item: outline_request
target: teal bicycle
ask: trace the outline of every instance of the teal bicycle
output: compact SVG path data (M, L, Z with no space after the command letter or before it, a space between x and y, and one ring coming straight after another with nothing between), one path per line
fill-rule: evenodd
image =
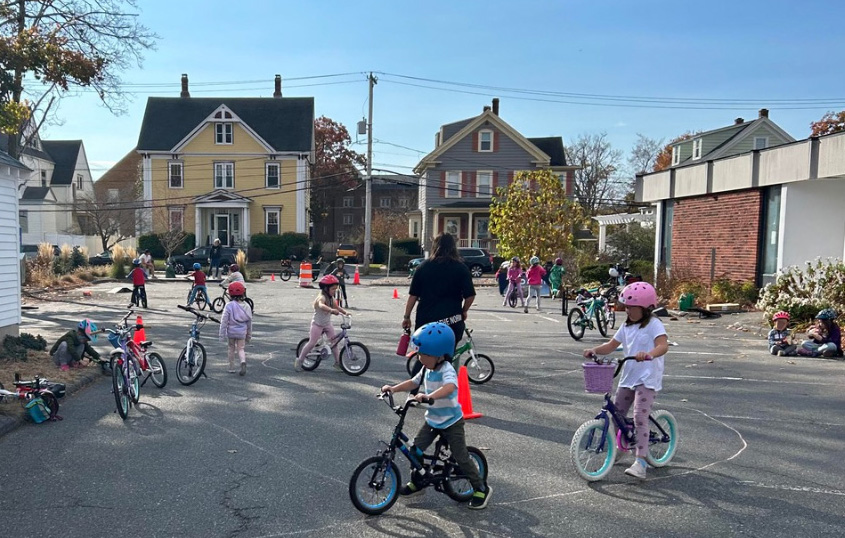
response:
M567 320L567 328L573 339L580 340L584 336L586 329L597 329L603 337L607 336L610 321L609 317L608 298L601 294L599 289L590 290L582 288L576 292L575 307L570 310ZM613 323L615 326L615 313L613 313Z
M488 355L475 352L475 347L472 338L472 330L465 329L466 338L463 344L456 348L452 361L453 366L457 370L462 366L466 366L469 381L475 384L483 384L491 379L495 371L495 367L493 362ZM410 376L413 375L414 365L418 360L415 353L406 360L406 368ZM463 358L464 353L467 353L469 357Z

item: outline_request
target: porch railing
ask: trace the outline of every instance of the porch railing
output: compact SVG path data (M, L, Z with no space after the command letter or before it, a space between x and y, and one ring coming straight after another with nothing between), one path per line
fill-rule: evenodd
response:
M485 238L483 239L459 239L458 244L459 248L483 248L488 250L491 254L495 254L497 248L498 238Z

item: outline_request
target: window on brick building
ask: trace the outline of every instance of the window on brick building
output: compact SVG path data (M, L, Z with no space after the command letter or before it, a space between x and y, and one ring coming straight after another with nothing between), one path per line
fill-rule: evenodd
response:
M672 200L668 200L663 203L662 214L660 264L666 267L668 270L671 266L672 232L673 225L674 203Z
M761 240L762 245L761 284L764 285L774 281L778 267L777 253L778 249L779 237L780 208L781 204L781 185L766 188L764 193L763 220L763 232Z

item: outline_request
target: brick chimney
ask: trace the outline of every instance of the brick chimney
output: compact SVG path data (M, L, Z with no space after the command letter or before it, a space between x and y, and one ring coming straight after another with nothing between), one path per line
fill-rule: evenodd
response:
M767 118L769 117L769 113L768 109L764 108L763 108L759 110L759 118Z
M483 112L486 112L491 110L491 107L489 105L485 105L484 107L483 105Z
M743 123L744 123L745 120L743 118L739 117L735 119L735 125L739 125Z
M493 98L492 101L492 111L495 115L499 116L499 98Z
M281 88L282 82L280 74L276 74L274 81L274 88L273 98L282 98L282 93Z
M189 98L190 94L188 88L188 74L182 74L181 79L181 90L180 97L185 98Z

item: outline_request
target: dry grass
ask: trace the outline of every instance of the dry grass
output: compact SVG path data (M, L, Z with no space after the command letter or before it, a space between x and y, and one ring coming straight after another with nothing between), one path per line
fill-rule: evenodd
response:
M50 265L46 267L37 265L37 261L28 265L27 274L26 285L31 287L40 288L49 288L52 290L73 288L85 285L98 278L104 278L108 276L108 266L86 267L82 267L78 268L69 274L60 276L53 273Z

